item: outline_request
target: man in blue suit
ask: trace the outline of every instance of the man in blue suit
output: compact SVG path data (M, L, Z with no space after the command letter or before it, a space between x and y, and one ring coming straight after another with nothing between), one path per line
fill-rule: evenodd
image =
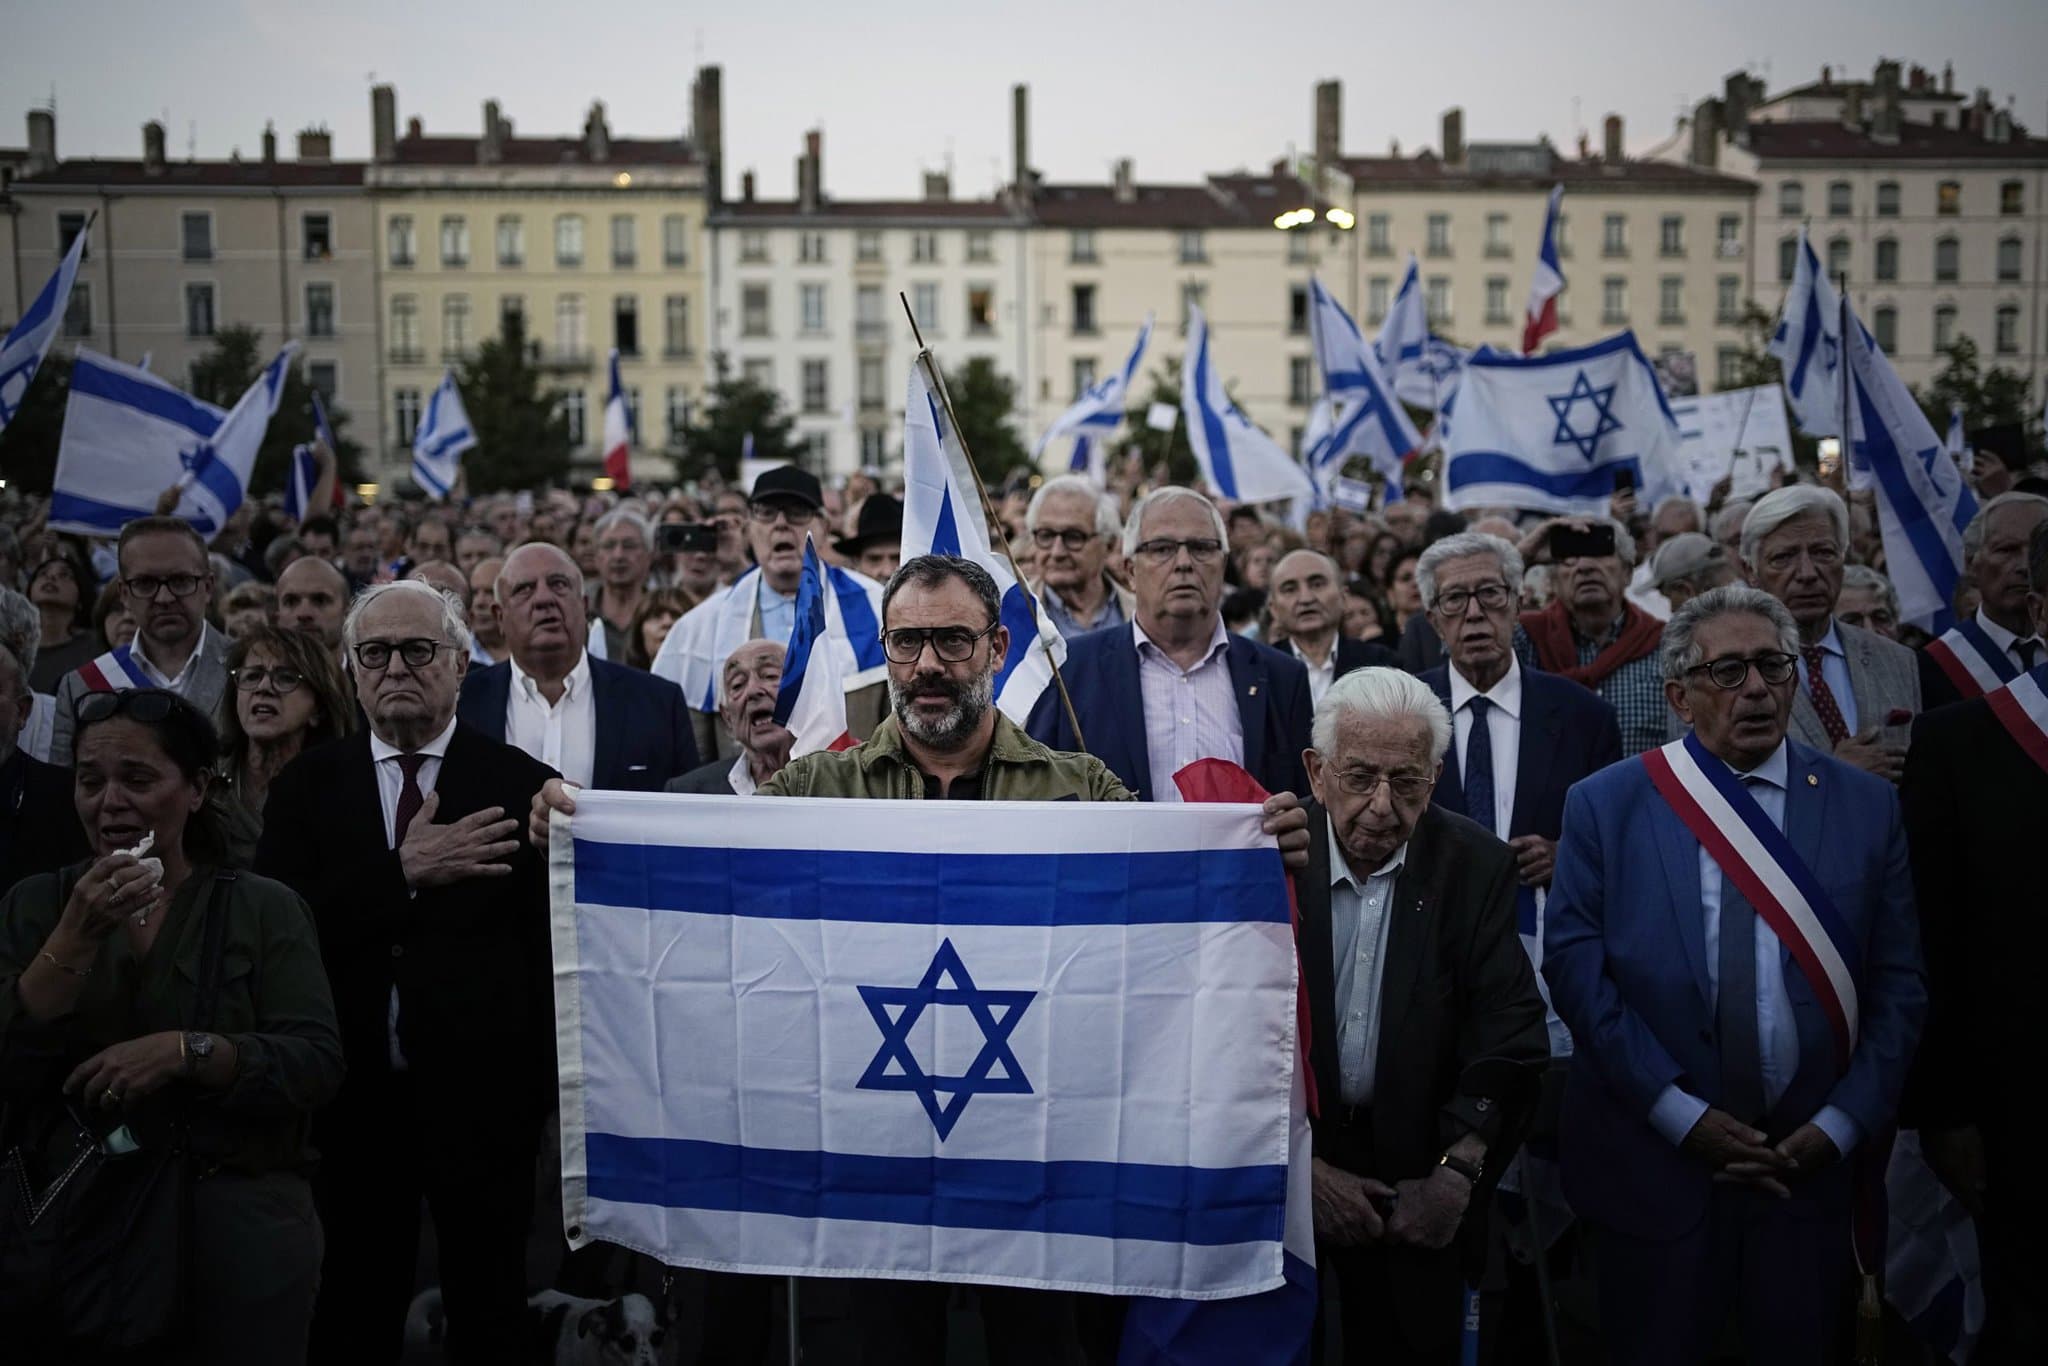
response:
M1299 661L1267 646L1226 632L1221 618L1227 539L1221 515L1210 500L1186 487L1166 486L1138 501L1125 527L1123 547L1135 596L1134 621L1071 638L1062 672L1081 732L1078 736L1057 689L1048 688L1027 720L1028 735L1055 750L1085 751L1098 757L1140 801L1179 801L1172 775L1200 758L1219 757L1243 766L1271 793L1306 791L1302 756L1309 744L1312 709L1306 669Z
M458 708L461 719L491 737L518 747L579 785L605 790L661 791L666 782L697 767L697 752L684 695L674 683L628 667L592 658L584 646L589 632L582 576L571 557L552 545L531 542L509 554L495 584L509 659L468 673L462 685Z
M1692 732L1688 740L1606 769L1570 791L1547 916L1544 974L1576 1045L1560 1136L1567 1194L1593 1230L1607 1358L1613 1363L1687 1363L1711 1354L1728 1313L1736 1313L1749 1362L1831 1361L1851 1260L1852 1157L1891 1127L1927 1001L1899 803L1887 782L1785 738L1797 677L1798 629L1786 608L1761 591L1731 585L1688 601L1667 625L1659 654L1668 698ZM1812 908L1812 920L1785 917L1779 907Z

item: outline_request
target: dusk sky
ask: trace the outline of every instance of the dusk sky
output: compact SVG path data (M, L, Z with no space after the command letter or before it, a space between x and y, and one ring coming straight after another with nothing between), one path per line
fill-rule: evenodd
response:
M139 156L143 121L163 118L172 156L256 155L265 120L275 121L286 156L299 127L326 123L343 158L368 156L371 81L396 84L401 122L418 115L431 133L477 134L484 99L497 98L521 135L574 133L593 98L604 100L615 135L657 136L687 127L691 73L701 61L725 68L728 191L754 166L764 196L788 197L804 128L825 128L825 191L844 197L916 195L920 170L954 166L956 194L984 194L1008 174L1008 86L1021 79L1032 86L1032 161L1050 180L1103 179L1118 156L1134 157L1140 179L1177 180L1265 163L1309 142L1313 82L1342 79L1347 152L1435 146L1441 110L1462 104L1471 140L1519 140L1546 133L1563 149L1618 111L1634 151L1669 134L1676 114L1740 67L1762 73L1772 91L1816 79L1823 63L1866 77L1878 56L1954 68L1959 91L1986 87L2034 132L2048 126L2048 4L2038 0L1726 0L1713 4L1612 0L1534 6L1522 0L1462 0L1432 7L1381 3L1076 3L912 3L787 0L716 6L617 0L597 4L270 0L191 0L177 7L133 0L5 1L6 43L0 53L0 145L20 145L27 108L56 96L61 156Z

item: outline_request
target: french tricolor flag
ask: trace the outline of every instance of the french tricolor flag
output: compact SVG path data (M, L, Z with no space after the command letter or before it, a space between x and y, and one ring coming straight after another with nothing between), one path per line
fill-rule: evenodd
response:
M775 709L775 720L794 734L791 758L823 750L840 751L856 745L848 726L844 681L837 650L816 648L827 640L830 628L826 611L825 573L813 540L807 537L802 573L795 603L795 626L790 640Z
M612 349L609 361L609 390L604 412L603 433L603 464L616 489L623 491L630 487L630 453L632 438L632 415L621 384L618 350Z
M1541 244L1531 285L1522 344L1524 354L1533 354L1543 339L1559 329L1557 299L1565 286L1557 250L1557 224L1564 186L1560 184L1554 186L1549 196Z

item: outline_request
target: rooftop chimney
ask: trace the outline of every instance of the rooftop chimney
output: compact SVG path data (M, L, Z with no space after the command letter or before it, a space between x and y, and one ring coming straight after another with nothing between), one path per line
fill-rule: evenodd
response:
M1028 86L1019 82L1012 87L1012 114L1013 168L1012 185L1015 193L1028 200L1032 193L1032 174L1029 167L1028 144Z
M1334 166L1341 154L1341 81L1327 80L1316 84L1314 98L1314 156L1321 166Z
M1441 124L1441 159L1446 166L1461 166L1465 159L1462 109L1454 106L1443 114Z
M947 202L950 198L950 174L944 171L932 172L923 172L923 199L928 202Z
M1703 169L1712 170L1718 167L1718 149L1723 127L1724 103L1723 99L1710 97L1699 102L1695 109L1692 124L1692 164Z
M325 163L332 159L332 139L330 131L323 127L312 127L303 130L297 135L298 151L298 160L303 163Z
M1826 86L1831 84L1831 67L1828 65L1823 65L1820 74L1820 85Z
M807 213L817 212L822 199L822 130L812 129L805 134L805 151L798 161L798 189L799 211Z
M1129 158L1121 158L1114 165L1114 196L1118 203L1130 203L1135 201L1136 195L1134 176L1134 161Z
M1897 60L1884 60L1877 64L1874 77L1876 108L1872 111L1871 134L1874 140L1885 142L1897 142L1900 132L1900 91L1901 68Z
M374 86L372 91L373 157L376 162L389 162L396 158L397 120L395 86L387 83Z
M420 116L413 116L407 119L407 137L411 139L419 139L423 137L423 124Z
M1722 100L1722 124L1732 138L1739 138L1746 135L1752 110L1761 102L1763 93L1761 80L1744 72L1735 72L1725 78Z
M28 157L23 169L24 174L32 176L54 169L57 164L55 111L51 109L32 109L27 113Z
M584 140L586 156L593 162L604 162L609 159L610 141L610 132L605 119L605 110L601 101L593 101L584 127Z
M755 201L756 184L754 171L750 169L742 173L741 182L741 202L750 204Z
M1941 87L1943 93L1954 93L1954 74L1952 61L1944 63Z
M480 164L496 164L503 161L505 133L500 107L496 100L486 100L483 105L483 123L482 136L478 145L478 159Z
M163 123L153 120L143 124L143 158L145 170L152 174L161 174L165 164L165 131Z
M722 166L723 156L722 125L722 70L717 65L707 65L699 68L692 90L692 140L703 161L706 191L709 204L714 210L723 200Z
M1861 87L1851 85L1845 90L1842 108L1842 121L1846 127L1860 131L1862 127L1864 114L1863 91Z
M1603 159L1610 164L1618 164L1625 160L1624 143L1624 122L1619 114L1610 113L1603 121Z
M274 166L277 159L277 140L273 122L267 121L262 137L262 161L267 166Z

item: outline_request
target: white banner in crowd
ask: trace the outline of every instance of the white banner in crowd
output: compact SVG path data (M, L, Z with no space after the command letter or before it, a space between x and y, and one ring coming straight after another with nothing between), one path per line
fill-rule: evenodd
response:
M1683 473L1688 495L1703 505L1721 478L1731 479L1729 498L1755 498L1769 489L1772 470L1781 469L1789 473L1795 468L1792 438L1782 386L1774 384L1670 400L1672 412L1679 424Z

